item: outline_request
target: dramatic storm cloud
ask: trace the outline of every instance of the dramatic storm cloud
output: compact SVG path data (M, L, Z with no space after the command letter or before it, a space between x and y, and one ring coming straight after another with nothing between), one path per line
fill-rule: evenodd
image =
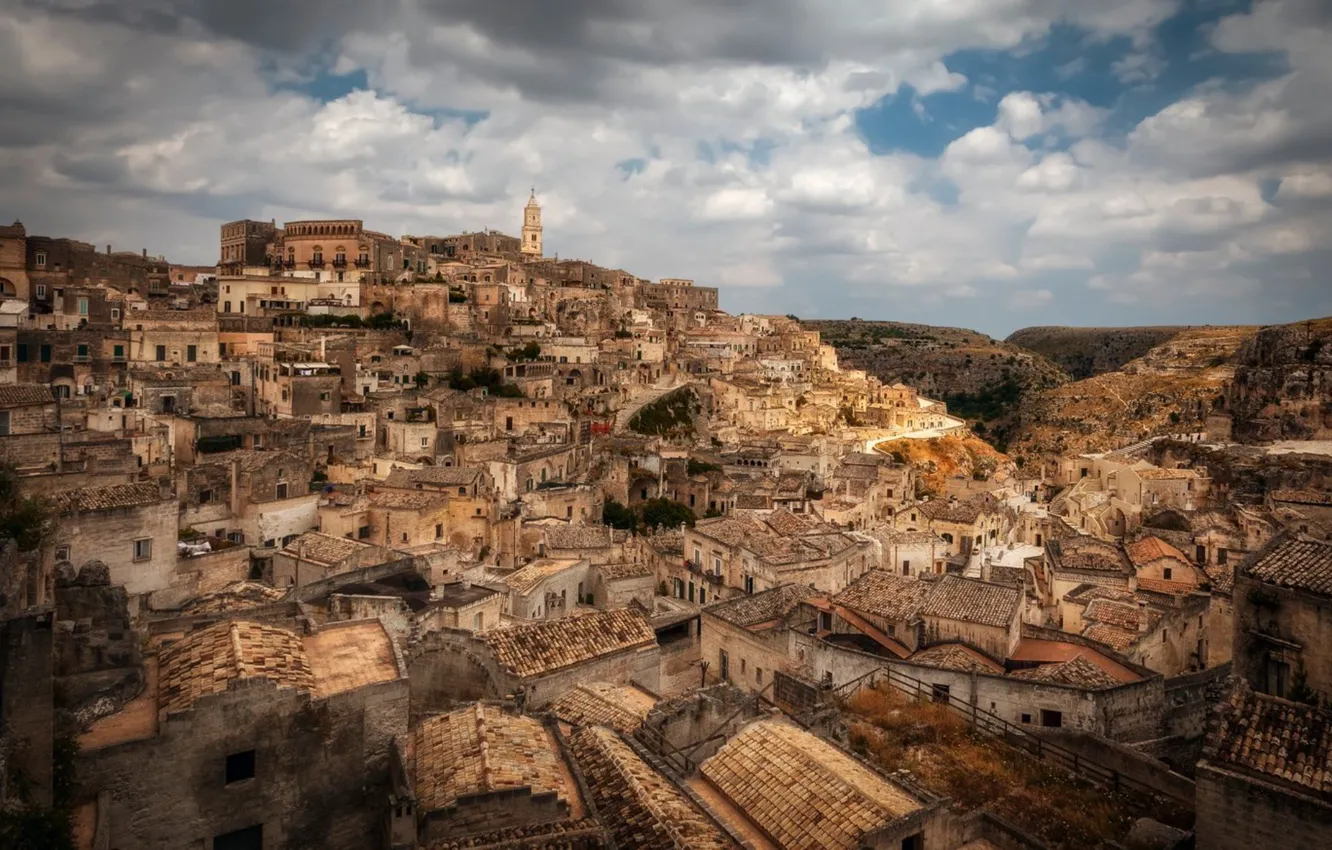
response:
M738 0L507 2L476 0L15 0L0 11L0 215L23 220L31 231L162 253L185 262L215 262L218 223L240 217L358 216L379 231L441 233L485 226L514 232L531 185L544 203L547 251L653 276L689 277L721 287L723 307L812 316L858 316L969 325L997 334L1028 324L1273 322L1332 312L1332 216L1332 11L1320 0L1129 0L1100 4L1050 0Z

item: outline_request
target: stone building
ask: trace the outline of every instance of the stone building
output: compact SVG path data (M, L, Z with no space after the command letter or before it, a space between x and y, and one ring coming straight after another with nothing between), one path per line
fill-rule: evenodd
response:
M381 805L389 793L390 746L408 733L408 690L396 649L378 620L331 624L305 635L253 622L225 621L185 634L148 659L147 689L117 712L94 723L80 739L79 792L90 812L95 847L208 847L238 850L317 847L359 849L380 843Z
M1218 709L1209 732L1202 759L1196 767L1196 846L1221 850L1239 850L1257 847L1325 847L1332 843L1332 748L1332 710L1292 702L1270 694L1256 693L1242 683Z
M54 543L57 560L79 562L95 558L107 564L113 584L123 585L131 596L150 593L169 587L176 563L178 503L172 493L157 482L146 482L83 489L61 494L55 500L59 520Z
M525 258L540 259L543 255L543 233L541 209L535 198L534 188L524 210L523 224L521 230L521 245L520 250Z
M762 692L771 687L774 673L791 669L795 664L790 642L792 633L800 624L791 625L786 621L806 601L816 596L818 592L807 586L788 584L716 604L703 609L700 625L700 657L709 668L710 679L732 683L748 693Z
M58 407L49 387L38 384L10 384L0 386L0 437L5 437L47 433L58 429L57 415Z
M220 251L217 269L219 274L241 274L248 268L256 268L270 265L269 247L274 241L278 231L275 222L252 221L247 219L223 224L220 228Z
M1281 535L1243 561L1234 577L1234 673L1257 691L1286 698L1314 693L1332 696L1332 653L1329 649L1329 637L1332 633L1332 544L1295 535Z
M505 577L503 581L509 590L507 611L512 617L522 620L547 620L559 618L573 612L591 592L588 560L580 558L538 558Z

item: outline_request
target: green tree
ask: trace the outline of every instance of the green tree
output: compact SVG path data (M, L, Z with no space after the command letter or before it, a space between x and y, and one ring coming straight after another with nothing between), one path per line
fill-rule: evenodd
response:
M632 509L614 499L607 499L603 506L602 522L613 528L632 531L637 527L637 516Z
M418 389L424 389L430 383L430 377L425 371L419 371L413 376L413 381Z
M666 498L657 498L646 501L642 507L642 518L644 526L648 528L677 528L683 524L692 527L695 523L696 517L693 511L685 505Z
M17 472L11 464L0 465L0 539L15 539L20 551L31 551L40 547L53 531L54 519L46 502L36 497L22 495L19 490Z

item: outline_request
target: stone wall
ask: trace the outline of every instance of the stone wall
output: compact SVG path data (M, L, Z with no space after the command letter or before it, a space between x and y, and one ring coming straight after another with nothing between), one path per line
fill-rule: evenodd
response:
M85 566L75 578L65 571L56 587L54 663L56 701L64 711L83 723L114 712L140 692L145 682L138 636L131 630L129 600L124 587L109 585L105 568L94 562Z
M387 797L390 741L407 735L407 682L387 682L317 701L295 690L279 690L268 680L250 679L198 702L193 709L165 719L155 737L82 753L77 761L81 796L91 799L104 792L111 847L209 847L215 835L262 824L265 848L322 848L354 850L380 845L382 807ZM228 785L224 780L227 755L249 750L255 751L255 777Z
M1250 850L1263 847L1315 848L1332 846L1332 805L1325 801L1287 791L1275 785L1217 768L1204 762L1198 765L1196 808L1196 846L1210 850Z

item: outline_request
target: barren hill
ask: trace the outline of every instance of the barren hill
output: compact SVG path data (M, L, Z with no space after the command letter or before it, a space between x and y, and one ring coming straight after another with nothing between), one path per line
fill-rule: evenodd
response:
M1061 385L1070 379L1065 372L1041 355L973 330L904 323L851 320L803 321L804 327L820 331L823 341L836 347L842 365L863 370L885 382L903 381L924 395L945 400L951 411L973 422L978 433L984 434L1002 448L1019 401L1024 394Z
M1008 451L1015 456L1033 458L1050 453L1071 453L1112 449L1157 434L1202 431L1207 414L1223 406L1225 388L1235 375L1237 354L1259 329L1252 327L1186 328L1120 369L1025 396Z
M1101 328L1049 326L1024 328L1010 335L1006 341L1044 356L1065 370L1075 381L1114 371L1188 329L1181 326Z

